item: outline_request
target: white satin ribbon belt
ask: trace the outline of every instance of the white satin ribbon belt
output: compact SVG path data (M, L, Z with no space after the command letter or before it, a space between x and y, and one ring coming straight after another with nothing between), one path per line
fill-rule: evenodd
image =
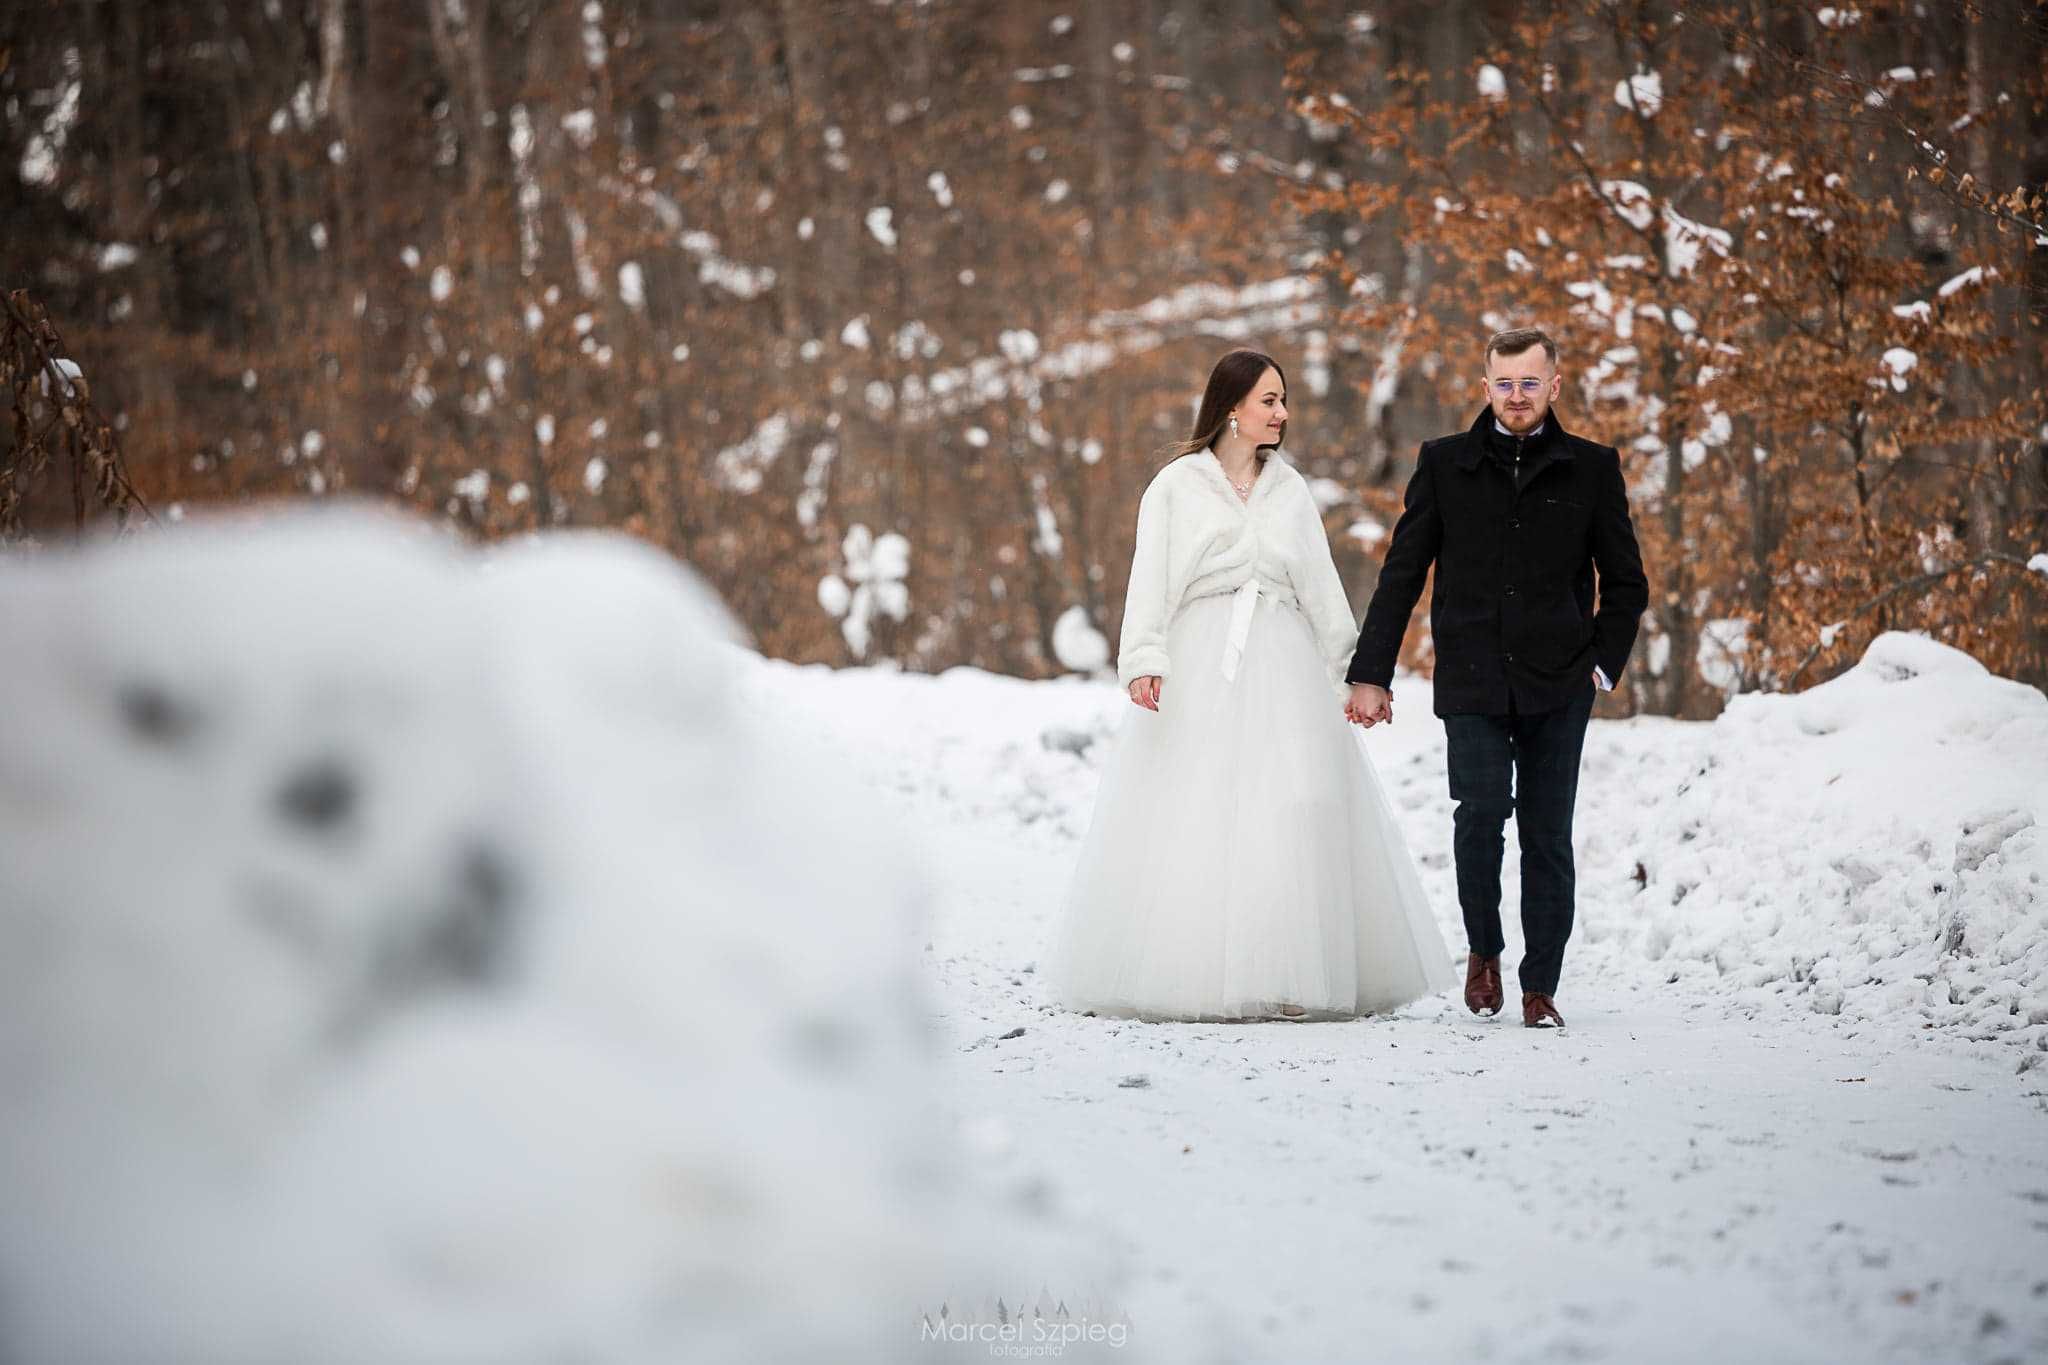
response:
M1255 609L1260 596L1257 579L1249 579L1233 595L1230 625L1222 657L1221 672L1226 681L1234 681L1248 637Z

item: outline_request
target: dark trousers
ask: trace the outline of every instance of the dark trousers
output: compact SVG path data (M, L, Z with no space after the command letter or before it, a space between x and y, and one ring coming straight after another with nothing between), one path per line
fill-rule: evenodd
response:
M1454 851L1458 891L1471 953L1495 957L1504 950L1500 910L1505 821L1514 815L1521 849L1522 919L1525 949L1518 974L1522 991L1554 995L1574 917L1575 885L1572 827L1582 747L1594 700L1594 685L1588 678L1582 698L1560 709L1528 714L1445 716L1450 794L1454 801Z

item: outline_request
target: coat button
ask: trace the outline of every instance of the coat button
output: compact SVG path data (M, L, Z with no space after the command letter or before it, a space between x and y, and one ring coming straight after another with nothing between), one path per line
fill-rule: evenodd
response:
M1511 597L1515 594L1516 590L1513 585L1508 585L1505 589L1505 595Z
M1514 662L1514 655L1511 653L1505 653L1504 658L1505 662L1511 663Z
M1518 529L1520 520L1512 518L1507 523L1509 529Z

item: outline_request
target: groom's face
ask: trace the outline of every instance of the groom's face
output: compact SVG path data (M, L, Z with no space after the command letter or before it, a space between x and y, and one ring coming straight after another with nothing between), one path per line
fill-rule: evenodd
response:
M1536 344L1517 354L1495 353L1488 357L1485 378L1489 404L1495 416L1509 431L1520 434L1534 430L1543 420L1561 388L1561 376L1542 345Z

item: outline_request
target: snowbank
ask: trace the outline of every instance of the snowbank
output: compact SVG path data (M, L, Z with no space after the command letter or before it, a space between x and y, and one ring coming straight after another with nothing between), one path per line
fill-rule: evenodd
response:
M1641 805L1614 809L1623 822L1615 848L1635 847L1643 882L1622 927L1649 957L1710 962L1730 986L1796 994L1817 1011L1855 1020L1912 1020L1946 1034L2019 1046L2023 1070L2048 1060L2048 698L2033 688L1993 676L1968 655L1921 637L1894 632L1879 636L1849 672L1799 695L1740 695L1710 727L1674 786L1641 792Z
M557 536L479 556L415 525L354 510L199 524L76 553L0 562L0 1250L0 1356L22 1360L323 1361L903 1359L919 1306L1010 1285L1049 1231L1009 1203L978 1202L929 1106L939 1086L915 954L925 891L891 835L819 760L746 724L732 705L733 630L713 600L669 560L621 538ZM1062 1267L1094 1264L1067 1246Z

